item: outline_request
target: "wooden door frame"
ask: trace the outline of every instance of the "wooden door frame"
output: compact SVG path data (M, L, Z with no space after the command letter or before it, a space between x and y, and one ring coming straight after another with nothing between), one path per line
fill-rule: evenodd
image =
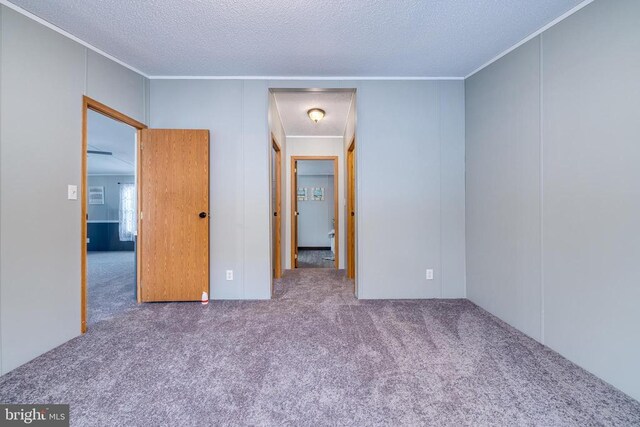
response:
M138 130L138 141L139 139L139 131L148 127L146 125L118 111L87 96L83 96L82 107L82 115L81 172L82 176L81 181L81 326L81 333L85 333L87 329L87 219L88 189L87 185L88 177L87 153L88 145L88 110L94 111L119 122L126 124ZM139 180L140 168L138 163L136 174ZM139 267L140 251L136 249ZM136 143L137 155L139 159L139 144ZM139 283L137 283L138 289L138 303L140 298L139 289Z
M282 150L275 137L272 132L271 136L272 146L276 153L275 166L276 184L276 199L275 212L271 214L276 216L276 232L274 238L275 253L273 255L273 262L275 266L274 278L278 279L282 277L282 256L281 252L282 238L281 234L282 212L281 206L282 202ZM272 284L272 293L273 291L273 282Z
M291 156L291 170L290 168L291 179L291 266L292 270L296 268L296 263L294 246L297 250L297 231L294 231L296 221L295 216L295 209L297 201L297 190L296 186L297 178L296 162L300 160L333 160L334 180L334 240L335 244L334 261L335 269L339 270L339 226L340 222L339 217L339 206L338 202L339 198L339 187L338 164L339 156Z
M355 195L356 191L355 178L355 153L356 144L355 137L354 135L347 151L347 169L346 173L347 177L347 208L346 241L347 269L347 277L351 279L355 279L355 238L355 216L350 214L355 211ZM353 169L349 163L349 159L350 155L353 163ZM351 249L353 246L353 252Z

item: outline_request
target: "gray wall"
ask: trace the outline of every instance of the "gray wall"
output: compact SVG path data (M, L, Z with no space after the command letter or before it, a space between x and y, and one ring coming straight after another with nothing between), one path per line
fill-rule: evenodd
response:
M433 298L464 297L464 202L464 107L464 89L462 81L420 81L384 82L366 81L358 84L356 133L358 138L357 166L358 176L357 210L358 234L358 295L362 298ZM427 268L434 268L434 280L427 281L424 274Z
M309 194L309 201L298 201L298 210L300 213L298 220L298 247L330 247L330 242L329 231L333 229L334 209L334 181L332 175L298 175L298 187L303 187L308 188ZM322 187L326 190L324 200L320 201L315 201L311 200L311 189L315 187Z
M81 201L67 201L67 184L81 184L81 117L82 95L86 94L141 121L145 120L146 79L96 54L79 44L7 8L2 6L0 87L0 214L0 306L1 373L6 372L78 335L80 331L80 241Z
M206 128L211 130L212 157L211 178L211 238L212 256L211 281L213 298L270 298L270 238L268 88L301 88L356 88L358 100L358 231L358 258L359 296L363 298L464 297L464 131L464 84L460 81L363 81L151 80L151 126L156 127ZM425 269L435 268L435 281L425 281ZM228 268L235 271L234 281L225 281L224 273Z
M467 185L467 284L470 299L635 398L640 400L640 309L640 262L640 124L640 3L635 0L601 1L597 0L466 81Z

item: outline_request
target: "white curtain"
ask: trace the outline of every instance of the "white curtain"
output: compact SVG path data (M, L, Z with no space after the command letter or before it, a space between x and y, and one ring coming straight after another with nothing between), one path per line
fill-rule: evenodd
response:
M136 230L136 203L135 184L121 184L120 191L119 227L119 237L120 241L133 241Z

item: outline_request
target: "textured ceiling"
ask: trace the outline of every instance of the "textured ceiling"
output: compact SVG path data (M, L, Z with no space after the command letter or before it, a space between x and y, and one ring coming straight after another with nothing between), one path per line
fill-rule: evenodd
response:
M315 76L372 77L462 77L580 3L582 0L233 0L10 0L15 4L149 75L216 76Z
M88 154L88 175L94 175L105 174L109 175L124 174L135 174L135 148L136 130L127 125L109 118L93 111L88 111L88 149L91 150L113 152L112 156L96 154Z
M343 136L353 95L352 91L326 92L299 92L289 91L279 92L275 91L274 94L278 111L280 115L286 136ZM321 108L326 112L325 117L316 124L308 117L307 111L312 108Z

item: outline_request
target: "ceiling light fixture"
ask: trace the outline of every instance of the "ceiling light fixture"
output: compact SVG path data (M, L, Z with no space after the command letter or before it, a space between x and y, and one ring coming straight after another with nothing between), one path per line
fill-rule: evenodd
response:
M307 113L310 119L316 123L323 119L325 115L325 111L321 109L317 108L313 108L309 110L308 109Z

